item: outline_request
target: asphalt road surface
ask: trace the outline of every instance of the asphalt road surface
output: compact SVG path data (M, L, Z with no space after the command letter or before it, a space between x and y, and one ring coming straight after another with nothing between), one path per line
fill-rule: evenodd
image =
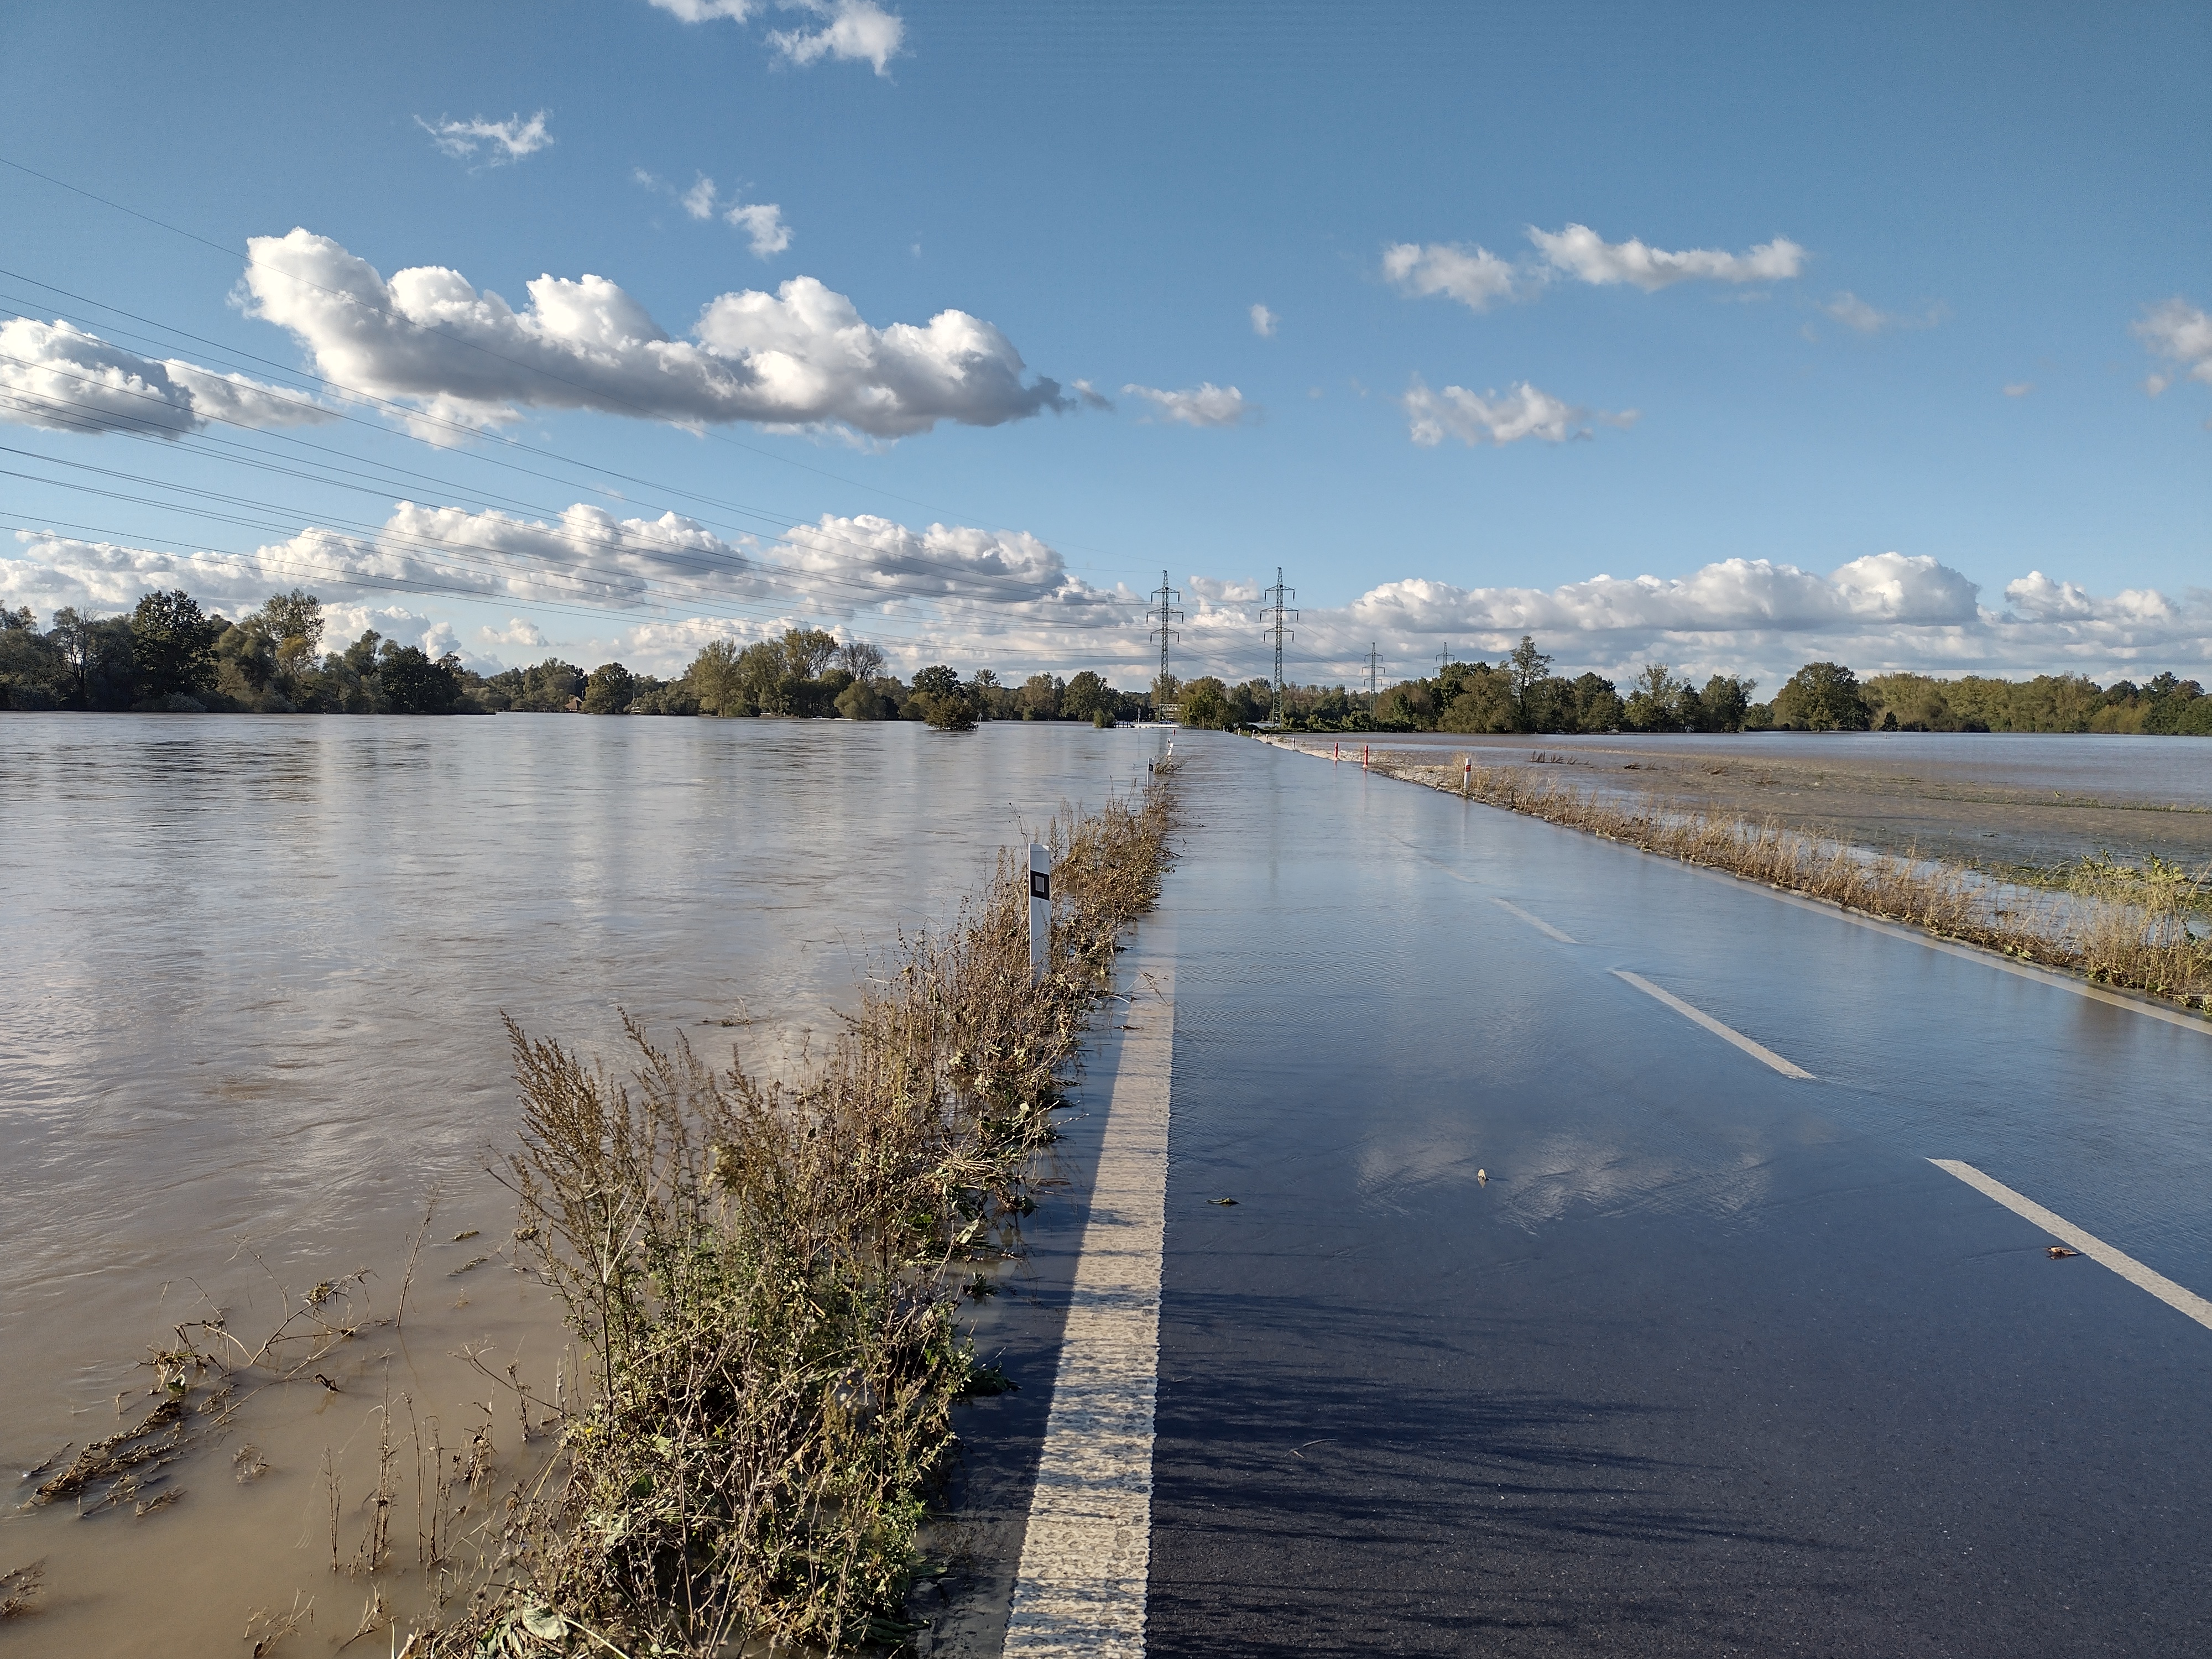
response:
M2178 1655L2212 1652L2212 1329L2168 1302L2212 1289L2212 1036L1580 835L1239 739L1185 738L1189 830L1163 908L1172 915L1172 1093L1157 1265L1157 1360L1139 1617L1148 1653ZM1079 1181L1008 1349L1026 1393L969 1423L975 1501L1036 1537L1073 1384L1046 1419L1085 1200ZM2055 1235L1930 1160L1968 1165L2124 1256L2134 1281L2088 1255L2052 1258ZM941 1631L934 1650L1060 1651L972 1611ZM1102 1082L1070 1152L1080 1163L1109 1120Z

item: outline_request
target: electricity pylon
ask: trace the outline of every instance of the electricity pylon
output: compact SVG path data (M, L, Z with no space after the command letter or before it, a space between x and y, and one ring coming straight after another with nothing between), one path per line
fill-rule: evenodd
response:
M1157 623L1149 637L1159 641L1160 665L1155 699L1157 714L1158 705L1164 703L1170 696L1170 642L1180 635L1170 624L1183 619L1184 613L1174 606L1182 595L1168 585L1168 571L1164 568L1162 586L1147 597L1157 603L1145 614L1147 620Z
M1273 659L1272 722L1279 728L1283 717L1283 649L1285 638L1295 635L1285 628L1286 621L1297 618L1297 611L1287 606L1286 602L1295 592L1283 584L1283 569L1279 567L1276 584L1262 595L1268 602L1261 614L1273 639Z

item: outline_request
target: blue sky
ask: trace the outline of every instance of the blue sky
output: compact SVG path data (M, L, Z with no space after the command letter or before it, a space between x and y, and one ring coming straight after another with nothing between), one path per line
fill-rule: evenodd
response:
M0 19L0 319L3 465L0 597L118 609L150 586L183 585L228 608L300 579L356 625L455 647L478 665L559 654L670 671L706 638L811 622L884 641L898 662L1144 675L1139 596L1171 573L1191 672L1263 672L1255 592L1281 565L1304 611L1291 672L1340 681L1375 640L1398 673L1534 634L1564 666L1624 673L1647 659L1776 678L1811 656L1946 672L2197 672L2211 665L2212 145L2205 142L2212 15L2198 7L1627 8L1012 7L610 0L526 8L228 9L18 4ZM229 395L167 362L291 390ZM457 276L365 289L422 267Z

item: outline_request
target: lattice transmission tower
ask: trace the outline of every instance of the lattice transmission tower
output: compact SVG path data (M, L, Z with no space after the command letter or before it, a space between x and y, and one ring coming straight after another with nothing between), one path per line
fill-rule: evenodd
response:
M1261 614L1273 641L1273 657L1272 722L1279 728L1283 719L1283 651L1285 639L1296 637L1286 627L1287 621L1295 620L1299 613L1286 605L1295 592L1283 585L1283 569L1279 567L1276 583L1262 595L1267 603Z
M1159 674L1155 690L1155 714L1172 696L1170 666L1171 642L1180 635L1171 624L1183 619L1185 614L1175 606L1181 598L1180 592L1169 586L1169 572L1164 568L1162 586L1147 597L1154 603L1146 614L1147 620L1156 624L1149 637L1158 641L1160 653Z

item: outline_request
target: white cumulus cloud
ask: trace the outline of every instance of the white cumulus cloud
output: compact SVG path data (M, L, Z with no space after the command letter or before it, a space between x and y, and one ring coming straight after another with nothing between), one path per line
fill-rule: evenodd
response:
M680 193L644 168L634 169L634 178L646 187L673 196L688 216L701 222L715 217L745 232L755 256L766 259L788 249L793 235L777 204L750 204L732 199L725 206L717 182L703 173L696 175L693 185Z
M2147 309L2130 329L2154 355L2177 366L2178 373L2212 385L2212 315L2177 296ZM2171 383L2169 375L2153 374L2145 385L2154 397Z
M480 117L467 121L443 118L434 123L416 116L416 120L441 152L458 159L472 158L483 149L489 165L508 164L551 145L554 141L547 128L547 112L540 110L526 122L518 115L503 121L491 121Z
M1798 276L1808 256L1806 248L1782 236L1736 254L1707 248L1673 252L1650 247L1638 239L1609 244L1587 226L1572 222L1557 233L1547 233L1531 227L1527 234L1546 262L1557 271L1591 284L1627 283L1650 292L1685 280L1699 279L1735 283L1790 279Z
M501 607L555 605L568 611L708 615L715 628L729 625L715 610L786 607L785 623L864 619L878 627L955 618L955 627L976 638L1077 623L1111 627L1141 602L1121 590L1099 590L1069 571L1057 550L1028 532L935 524L916 529L875 515L825 516L772 538L730 540L679 514L621 519L597 505L575 504L553 520L401 501L374 532L350 534L314 526L244 554L151 550L21 531L13 556L0 556L0 601L46 613L66 605L104 613L127 609L145 593L181 586L208 605L234 614L257 607L271 593L301 586L331 606L390 603L395 596L434 605L466 600ZM549 642L540 618L508 612L507 624L474 629L487 645L534 651Z
M1246 401L1237 386L1218 387L1208 380L1196 387L1171 391L1131 383L1122 388L1125 394L1140 398L1156 405L1162 421L1202 428L1232 427L1257 416L1259 407Z
M547 637L534 622L520 617L511 617L504 629L495 629L488 624L479 629L479 633L488 644L509 646L530 649L543 648L549 643Z
M206 369L179 359L154 360L114 345L58 320L51 325L21 317L0 325L0 422L77 433L131 432L175 438L202 430L211 420L263 428L283 428L313 424L336 417L301 394Z
M1449 435L1473 447L1486 444L1502 446L1529 438L1554 444L1591 435L1587 422L1593 419L1625 428L1638 419L1638 411L1595 411L1567 403L1525 382L1516 383L1504 393L1478 394L1464 387L1451 385L1434 392L1417 375L1401 401L1409 417L1409 435L1416 445L1433 447Z
M793 277L775 292L726 292L704 307L690 340L672 338L635 300L607 277L541 276L526 284L530 301L520 311L448 268L424 265L396 271L389 280L332 240L296 228L286 236L251 238L245 282L249 313L292 331L330 379L449 420L479 427L514 419L521 407L581 408L685 423L837 424L884 439L926 431L942 420L985 427L1072 406L1054 380L1028 380L1020 354L996 327L962 311L944 310L924 325L869 325L848 300L810 276Z
M1261 338L1274 338L1279 318L1263 303L1255 303L1249 307L1249 319L1254 332Z
M714 216L718 191L714 180L701 173L695 179L695 183L677 198L690 218L704 221Z
M878 76L886 75L888 60L898 55L903 41L904 26L901 17L869 0L783 0L787 9L806 11L819 21L820 27L771 32L768 39L788 61L805 66L825 58L871 63Z
M1498 301L1515 297L1524 280L1524 272L1482 247L1452 244L1420 245L1408 242L1391 245L1383 251L1382 268L1385 276L1403 292L1416 296L1443 295L1480 312Z
M780 206L775 204L738 204L727 208L722 216L726 222L746 231L752 253L764 260L788 249L793 234L782 218Z

